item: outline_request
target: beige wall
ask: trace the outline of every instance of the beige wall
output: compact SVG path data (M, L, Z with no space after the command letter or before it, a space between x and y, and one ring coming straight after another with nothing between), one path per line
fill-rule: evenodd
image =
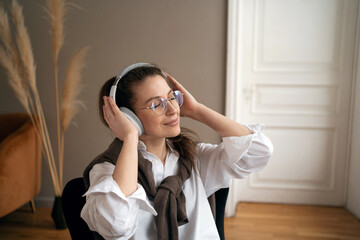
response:
M80 176L87 163L104 150L112 138L111 133L101 124L97 114L97 95L100 87L105 80L117 74L127 65L140 61L155 63L174 76L200 101L219 112L224 113L224 103L226 59L226 27L227 10L226 1L212 0L137 0L133 1L117 0L79 0L75 1L82 9L71 8L66 23L66 35L65 44L60 54L60 79L63 79L67 63L73 51L87 45L91 47L87 60L88 64L84 75L85 91L80 95L86 106L86 110L82 110L76 117L76 126L70 126L66 135L65 148L64 181ZM42 8L44 1L37 0L28 1L22 0L27 27L30 33L37 65L37 82L54 146L56 145L55 136L56 130L55 107L53 76L51 61L51 41L49 33L49 26L44 18L45 14ZM0 71L0 113L24 111L8 86L7 81L1 69ZM206 126L187 119L182 119L182 125L197 131L203 141L215 143L220 141L218 135ZM53 198L53 189L47 166L44 164L43 169L42 190L37 199L39 205L49 204ZM2 5L6 7L11 2L2 0Z

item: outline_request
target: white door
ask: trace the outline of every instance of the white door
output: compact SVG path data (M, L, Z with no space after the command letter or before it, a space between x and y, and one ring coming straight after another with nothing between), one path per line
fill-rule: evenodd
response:
M238 201L335 205L343 205L345 196L348 152L348 130L353 77L354 56L356 39L358 0L229 0L227 92L227 116L243 123L264 123L266 127L264 132L272 140L274 147L274 154L266 168L245 180L234 180L227 205L227 215L232 215Z

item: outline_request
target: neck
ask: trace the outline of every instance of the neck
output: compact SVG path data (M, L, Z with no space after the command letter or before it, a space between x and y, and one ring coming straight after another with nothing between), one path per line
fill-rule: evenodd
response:
M165 161L167 152L166 139L164 138L160 138L158 139L141 139L144 143L146 146L146 150L151 153L158 157L163 163L165 166Z

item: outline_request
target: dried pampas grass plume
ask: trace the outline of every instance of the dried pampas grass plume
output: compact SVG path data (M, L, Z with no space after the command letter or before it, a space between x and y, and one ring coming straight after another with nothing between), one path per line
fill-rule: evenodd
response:
M22 7L16 2L18 1L13 0L12 3L11 10L13 17L14 23L16 30L16 40L18 47L19 52L21 53L20 56L25 72L27 78L29 82L29 84L33 91L37 91L36 84L36 68L32 51L31 44L28 32L26 27L24 23L24 20L22 12Z
M64 41L64 20L67 8L66 9L66 4L64 0L46 0L46 6L45 11L47 12L51 26L52 43L53 47L53 57L55 64L56 64L58 57L58 55L63 45Z
M29 103L28 100L27 95L24 88L23 89L21 77L19 75L16 68L9 57L5 52L3 48L4 47L0 47L0 62L3 66L8 76L9 80L9 84L13 90L16 96L25 109L27 113L31 114L30 113Z
M0 37L2 43L5 48L0 45L0 61L8 75L9 79L9 84L15 93L16 96L27 112L30 113L29 104L26 94L26 85L23 80L19 70L21 69L21 63L18 57L17 51L16 47L13 42L11 31L9 23L8 16L4 10L4 9L0 7L0 33L1 39Z
M80 106L84 106L84 104L77 98L81 91L83 87L81 83L82 75L82 71L85 65L85 57L89 47L84 47L73 55L69 63L66 74L64 85L62 90L61 113L61 139L59 159L59 169L60 183L62 183L63 169L64 138L65 132L67 128L72 120L74 116L78 111Z
M20 57L18 53L17 48L14 43L14 42L10 27L8 16L4 9L0 8L0 34L1 38L0 38L2 42L4 47L5 47L9 57L13 62L20 76L23 77L21 62Z
M66 74L64 85L62 91L61 114L62 131L66 131L66 130L74 116L78 111L80 106L85 106L77 98L81 91L83 87L81 83L82 75L82 71L85 66L85 57L89 47L84 47L73 55L69 63Z

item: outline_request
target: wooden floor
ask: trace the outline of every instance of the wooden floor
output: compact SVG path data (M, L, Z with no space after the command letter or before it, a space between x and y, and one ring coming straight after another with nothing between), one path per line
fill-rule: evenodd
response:
M225 219L226 240L266 240L305 239L324 240L343 239L360 240L360 222L348 212L342 208L290 205L247 203L240 203L237 207L237 213L235 217ZM30 211L30 207L24 205L24 207L0 219L0 239L5 240L34 239L38 240L47 239L71 239L68 230L56 230L53 222L50 216L51 208L38 208L35 214Z
M360 240L360 221L343 208L313 206L295 205L267 204L243 203L237 204L236 216L232 218L225 218L225 232L227 240L277 240L294 239L296 240L303 239L326 240L343 239Z
M70 235L67 229L63 230L57 230L53 221L51 217L51 208L36 208L36 213L31 212L30 206L27 205L14 212L0 219L0 240L26 240L31 239L42 240L49 239L58 240L63 239L61 240L71 239Z

